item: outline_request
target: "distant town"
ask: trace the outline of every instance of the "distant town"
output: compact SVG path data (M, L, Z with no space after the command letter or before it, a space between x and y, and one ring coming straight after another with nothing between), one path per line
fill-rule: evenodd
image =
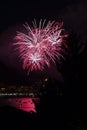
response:
M42 94L40 90L42 89L45 90L46 84L45 83L49 80L46 78L42 81L37 82L30 86L26 85L8 85L4 83L0 82L0 97L22 97L20 96L24 97L28 96L31 97L35 97L43 95Z

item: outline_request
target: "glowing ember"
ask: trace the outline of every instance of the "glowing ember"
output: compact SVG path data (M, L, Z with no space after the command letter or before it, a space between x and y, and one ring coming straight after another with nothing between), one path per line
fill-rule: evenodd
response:
M61 32L65 29L62 29L63 23L55 22L54 20L53 22L49 21L46 25L46 20L44 20L43 23L41 19L37 28L36 20L34 20L33 25L33 27L31 27L26 23L24 26L26 30L26 33L21 32L17 32L17 34L15 38L16 42L14 44L17 48L19 52L19 57L23 64L23 69L27 69L28 73L31 71L36 70L41 70L41 71L46 67L50 67L50 66L53 61L54 64L56 59L60 59L61 56L62 44L66 44L64 42L64 38L67 37L67 34L62 34Z

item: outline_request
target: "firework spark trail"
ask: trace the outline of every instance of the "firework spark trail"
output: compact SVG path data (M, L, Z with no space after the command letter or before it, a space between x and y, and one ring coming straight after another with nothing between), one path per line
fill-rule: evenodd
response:
M24 26L25 30L26 28L27 33L19 32L17 32L17 34L15 38L17 40L14 44L17 48L19 52L19 57L21 61L22 59L23 65L23 69L27 69L29 74L30 71L37 70L43 70L46 66L49 67L50 67L50 65L53 61L55 64L56 57L58 60L62 56L61 54L62 48L62 44L64 44L63 38L67 37L67 34L63 34L62 36L61 32L65 29L62 29L63 23L61 23L53 21L48 21L47 25L46 23L46 19L43 21L43 23L41 19L37 28L36 20L33 21L33 27L30 27L27 22Z

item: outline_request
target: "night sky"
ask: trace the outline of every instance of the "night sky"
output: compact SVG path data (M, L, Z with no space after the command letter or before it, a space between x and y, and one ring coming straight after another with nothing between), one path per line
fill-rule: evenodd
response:
M42 97L39 110L38 110L37 114L32 115L13 108L8 107L2 108L0 110L1 121L2 127L4 127L4 123L7 124L7 128L11 128L10 124L12 124L16 129L19 128L25 127L25 129L33 128L37 128L41 130L44 126L45 129L50 128L62 130L67 130L65 129L74 130L76 129L81 130L86 129L85 110L85 105L84 105L86 97L86 93L85 91L87 83L87 77L84 75L87 74L87 60L87 24L87 4L86 0L55 0L49 1L51 0L35 1L34 0L28 1L4 1L4 0L0 2L0 41L4 41L0 43L0 80L4 82L9 82L13 83L16 82L20 82L25 84L30 83L30 79L28 82L28 78L25 73L25 72L21 70L20 65L14 64L18 62L14 60L10 56L10 62L8 61L10 53L9 51L8 44L9 46L8 37L9 34L12 38L14 34L14 32L12 32L13 28L20 28L17 26L26 22L26 21L30 22L35 18L38 22L41 18L43 19L59 21L63 21L64 23L64 27L66 30L70 35L69 40L68 38L69 49L65 55L66 60L65 61L64 60L62 65L57 64L57 68L55 70L54 66L47 72L43 74L38 73L38 79L42 76L46 74L50 75L50 76L54 82L58 80L57 85L56 83L52 84L55 85L59 87L59 85L63 87L64 91L64 95L56 97L54 93L49 89L48 94L44 97ZM31 79L37 77L37 73L36 72L35 77L32 73ZM83 110L81 110L80 106L83 106ZM12 31L11 29L12 26ZM42 126L39 125L41 124Z
M85 42L86 40L87 26L86 28L87 17L86 10L87 12L87 7L86 1L71 1L67 0L62 1L62 0L58 2L56 1L34 1L25 1L27 2L21 1L13 1L15 2L9 1L4 1L0 3L0 29L1 35L0 42L0 57L1 67L5 66L4 71L2 71L3 74L6 68L10 69L6 71L9 71L5 73L6 75L6 79L8 76L7 76L9 72L9 77L10 76L10 72L20 76L25 74L25 72L24 72L20 74L20 70L22 72L20 65L20 63L18 66L17 62L18 62L13 53L14 51L11 47L11 41L14 37L16 35L16 31L21 29L20 28L19 24L20 25L24 24L26 22L32 23L30 22L33 21L34 17L38 22L41 18L43 19L59 21L63 21L64 23L64 27L68 33L70 33L72 32L79 36L80 43L81 42ZM57 74L55 69L55 75L58 75L58 72ZM17 76L13 76L13 78L14 80L14 77L18 77ZM50 70L53 71L50 69L48 73L50 73ZM53 77L57 77L59 76L55 76ZM54 71L54 66L53 69ZM11 74L11 76L10 79L12 76ZM23 28L22 26L21 28ZM9 60L9 64L8 62ZM60 73L59 74L60 76Z

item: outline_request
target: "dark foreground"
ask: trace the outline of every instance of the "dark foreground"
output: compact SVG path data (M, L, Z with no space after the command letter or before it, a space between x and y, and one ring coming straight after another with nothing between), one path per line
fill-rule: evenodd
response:
M84 130L86 128L85 123L86 122L81 119L80 104L77 99L71 99L67 97L62 96L60 97L45 97L40 100L40 106L36 105L37 113L32 112L30 113L29 113L22 111L10 106L5 106L0 108L0 125L2 129L6 128L7 129L11 129L11 130L15 128L16 129L40 129L40 130L44 128L45 129L52 129L50 128L57 130L67 130L65 129L74 130ZM82 114L84 115L84 111Z

